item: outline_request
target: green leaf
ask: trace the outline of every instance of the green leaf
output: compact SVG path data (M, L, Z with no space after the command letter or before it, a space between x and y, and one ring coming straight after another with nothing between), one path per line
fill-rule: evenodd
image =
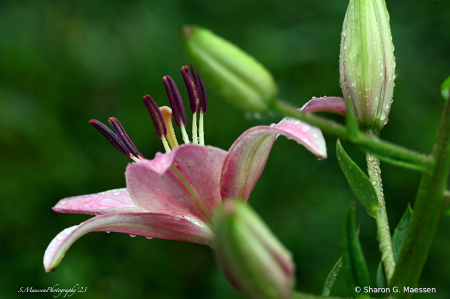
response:
M342 254L341 256L336 263L329 274L324 284L322 296L325 297L329 297L333 286L342 267ZM360 230L359 225L356 231L357 238L358 237L359 237Z
M447 102L450 97L450 75L443 83L441 86L441 93L443 97Z
M404 214L396 228L392 237L392 242L394 258L394 261L397 262L397 259L402 247L406 234L410 219L411 219L413 212L409 204ZM380 261L377 273L377 287L387 287L386 280L384 270L382 263L382 261Z
M341 168L353 193L361 204L366 210L369 214L374 215L377 213L378 205L378 201L376 192L374 187L372 183L365 173L356 165L346 153L338 138L337 143L336 152L338 161Z
M332 269L327 278L324 285L322 295L324 297L329 297L330 295L330 293L340 271L342 266L342 255Z
M363 288L370 285L370 279L368 270L360 244L355 229L354 206L355 205L351 204L346 214L342 233L343 267L345 278L353 296L358 297L367 296L367 294L355 292L355 288L358 287Z
M408 205L408 206L405 213L404 214L395 230L392 238L392 242L394 258L395 262L397 262L397 259L402 247L404 239L405 239L407 231L408 226L411 218L413 214L413 212L409 204Z
M387 287L387 285L385 273L382 261L381 260L378 266L377 273L377 287L379 288L383 288Z

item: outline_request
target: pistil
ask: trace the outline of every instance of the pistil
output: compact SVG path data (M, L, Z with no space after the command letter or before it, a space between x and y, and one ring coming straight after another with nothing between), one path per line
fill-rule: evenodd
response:
M172 122L172 110L170 107L164 106L159 108L162 114L165 124L167 128L167 138L168 142L172 149L176 146L178 146L179 145L175 134Z

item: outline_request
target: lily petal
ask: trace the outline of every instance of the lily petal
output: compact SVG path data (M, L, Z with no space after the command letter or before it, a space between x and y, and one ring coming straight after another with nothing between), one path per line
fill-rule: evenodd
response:
M89 232L96 231L118 232L144 236L148 238L157 238L197 243L207 245L211 245L213 236L212 232L198 221L188 217L175 217L167 215L150 213L120 213L116 214L107 214L94 217L78 225L67 228L58 234L50 243L45 252L43 261L46 272L54 271L61 261L69 247L80 237Z
M251 128L242 134L234 143L229 150L222 169L221 188L220 192L223 199L230 198L242 198L247 201L249 197L266 164L269 154L274 142L279 135L283 135L303 145L314 154L320 158L326 158L326 145L321 131L317 128L300 121L288 118L284 118L279 124L268 126L259 126Z
M212 221L212 214L216 206L221 203L220 191L220 178L222 167L226 152L217 148L190 144L175 147L172 152L158 155L152 161L143 159L136 163L129 164L126 171L127 188L136 205L146 211L171 215L183 215L200 219L206 223Z
M313 98L304 105L301 109L302 111L319 112L328 112L340 115L341 116L345 116L347 112L346 107L345 101L340 97L328 97L324 96L319 98Z
M126 188L119 189L116 189L94 194L71 197L60 200L53 208L54 211L61 213L80 213L94 215L118 212L126 212L141 211L136 206L129 195Z

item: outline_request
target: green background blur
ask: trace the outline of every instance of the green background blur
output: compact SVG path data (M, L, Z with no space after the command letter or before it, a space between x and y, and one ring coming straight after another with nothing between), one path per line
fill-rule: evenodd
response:
M88 288L85 294L73 294L74 298L244 298L222 277L210 248L194 244L129 236L125 234L90 233L74 243L56 272L45 273L42 264L43 253L53 237L63 229L89 219L87 215L56 214L51 208L61 198L124 187L124 169L131 160L117 152L88 122L92 117L104 122L112 115L119 119L140 151L149 159L163 149L141 99L147 92L161 105L168 105L161 78L169 73L179 85L183 96L187 99L179 68L188 62L182 51L180 29L182 24L194 24L206 27L236 44L262 62L273 74L280 88L280 97L300 107L313 96L340 95L338 62L341 28L347 4L347 0L211 1L87 1L0 1L0 298L53 298L56 294L25 294L19 292L20 287L46 288L58 284L62 289L77 285ZM302 147L282 137L276 142L265 169L251 196L250 203L284 244L293 252L297 268L297 290L320 295L326 276L340 255L340 233L345 210L354 198L336 162L334 150L336 138L327 136L329 158L320 162ZM398 73L390 122L382 132L382 138L425 153L430 152L443 106L440 85L450 73L450 2L441 0L433 1L388 0ZM252 126L279 121L279 117L254 118L228 104L213 89L208 89L209 109L205 119L206 144L228 149L241 133ZM420 281L420 287L435 287L438 293L418 298L450 298L449 276L450 270L450 219L443 219ZM389 220L393 231L408 203L413 204L419 178L419 173L384 164L382 168ZM361 241L374 285L376 269L380 258L376 237L375 223L357 202L356 221L361 224ZM340 276L331 294L343 296L348 294L345 280ZM363 167L365 155L344 143L349 154ZM342 122L339 117L327 116Z

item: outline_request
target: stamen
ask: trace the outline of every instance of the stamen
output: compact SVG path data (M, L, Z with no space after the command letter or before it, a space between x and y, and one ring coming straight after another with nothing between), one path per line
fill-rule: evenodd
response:
M201 110L200 114L199 123L199 143L200 145L204 145L204 134L203 117L207 110L207 102L206 89L204 85L203 81L201 77L197 72L193 66L191 65L192 72L191 73L194 79L198 97L199 95L200 110Z
M181 122L185 126L187 122L187 118L183 102L181 96L177 87L173 79L169 76L164 76L163 81L169 100L176 123L178 127L181 127Z
M183 66L181 69L181 73L183 77L188 93L190 104L191 111L193 114L199 110L200 106L199 97L197 93L197 90L195 82L193 77L192 74L187 66Z
M193 143L196 144L200 144L198 143L197 132L197 112L194 112L193 114L192 131Z
M112 117L111 116L108 120L111 126L112 126L115 133L124 144L131 154L137 158L139 159L137 160L144 158L144 157L137 149L129 137L121 124L116 118Z
M199 115L200 113L199 126L199 133L200 145L205 145L204 138L204 134L203 119L204 113L200 112Z
M175 121L178 127L180 127L182 131L182 135L184 143L186 144L190 143L188 136L186 132L185 127L187 123L187 118L183 102L181 96L177 87L173 79L169 76L163 76L163 82L165 86L166 90L173 113Z
M155 102L151 97L150 95L146 95L143 97L143 101L151 117L152 121L154 124L155 128L158 138L162 139L163 136L164 138L167 134L167 129L161 112L158 106Z
M99 121L92 118L89 122L90 124L106 137L107 140L120 152L125 155L131 158L133 156L132 155L128 149L118 136L105 125Z
M192 65L191 66L192 71L191 73L195 81L198 97L199 95L200 109L202 110L203 114L205 114L207 110L207 100L206 89L204 85L203 81L201 77Z
M159 108L162 114L165 124L167 128L167 139L172 149L176 146L178 146L179 145L176 138L172 123L172 110L170 107L164 106Z
M196 112L201 109L200 108L200 99L198 95L196 85L193 77L191 72L187 66L183 66L181 69L181 73L183 77L188 93L190 104L191 112L193 113L192 132L193 143L198 145L197 130L197 121Z

